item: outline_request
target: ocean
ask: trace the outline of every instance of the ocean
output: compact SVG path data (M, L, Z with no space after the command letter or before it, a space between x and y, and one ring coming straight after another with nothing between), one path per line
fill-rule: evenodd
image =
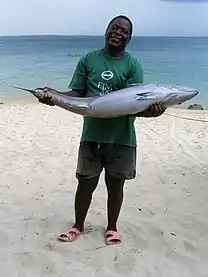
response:
M28 93L13 89L9 86L21 86L31 88L46 86L52 87L62 91L67 90L67 87L77 63L81 56L91 50L103 47L104 43L104 37L92 36L15 36L13 37L0 37L0 102L23 99L30 101L31 97ZM145 75L145 82L174 83L194 87L200 91L200 95L190 101L186 105L194 103L200 104L208 108L208 38L159 37L134 37L126 50L139 58L142 64Z

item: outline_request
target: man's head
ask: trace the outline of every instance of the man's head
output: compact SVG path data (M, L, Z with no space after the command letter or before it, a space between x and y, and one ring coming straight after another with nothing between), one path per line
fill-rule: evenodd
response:
M107 44L112 47L117 48L120 50L124 50L126 46L129 42L131 38L133 29L133 25L130 19L127 17L123 15L118 15L120 16L117 16L110 21L107 27L105 35L106 37L106 44Z

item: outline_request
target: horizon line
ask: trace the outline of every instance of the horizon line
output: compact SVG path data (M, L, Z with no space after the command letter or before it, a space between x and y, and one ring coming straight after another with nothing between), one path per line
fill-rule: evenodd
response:
M65 34L20 34L18 35L0 35L0 38L9 37L41 37L45 36L50 37L104 37L104 35L88 35L84 34L80 35L80 34L75 35ZM133 38L136 37L136 38L141 37L155 37L162 38L166 37L175 38L208 38L208 35L204 36L200 35L199 36L181 35L135 35L131 37Z

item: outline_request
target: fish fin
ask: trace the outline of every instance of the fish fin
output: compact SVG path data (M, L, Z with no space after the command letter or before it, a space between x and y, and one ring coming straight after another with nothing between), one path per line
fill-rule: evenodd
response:
M137 96L137 100L154 100L155 98L155 96L151 94L153 93L151 92L141 92L143 93L138 93Z
M127 87L131 87L143 85L142 83L134 83L132 84L127 84L126 88Z

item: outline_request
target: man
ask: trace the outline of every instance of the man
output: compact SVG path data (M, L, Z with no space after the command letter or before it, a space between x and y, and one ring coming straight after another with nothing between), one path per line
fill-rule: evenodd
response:
M125 181L136 177L136 137L134 123L136 116L153 117L160 116L166 109L161 103L153 106L144 112L133 116L126 116L112 119L84 118L83 128L79 150L76 174L78 181L78 185L75 197L75 223L66 233L62 233L58 239L62 241L72 242L84 231L84 223L91 201L93 193L97 186L100 174L103 168L105 169L105 181L108 193L107 210L108 224L105 233L105 240L106 244L112 244L121 242L117 229L117 222L122 204L123 200L123 189ZM113 91L124 88L132 83L143 83L143 72L140 64L138 60L125 51L126 46L130 42L132 34L132 23L130 19L121 15L112 19L107 27L105 35L106 39L104 49L95 50L87 54L82 58L79 61L69 86L70 91L61 93L72 96L86 97L102 96ZM44 98L38 101L46 104L53 105L52 101L46 92L53 89L45 88L46 94Z

